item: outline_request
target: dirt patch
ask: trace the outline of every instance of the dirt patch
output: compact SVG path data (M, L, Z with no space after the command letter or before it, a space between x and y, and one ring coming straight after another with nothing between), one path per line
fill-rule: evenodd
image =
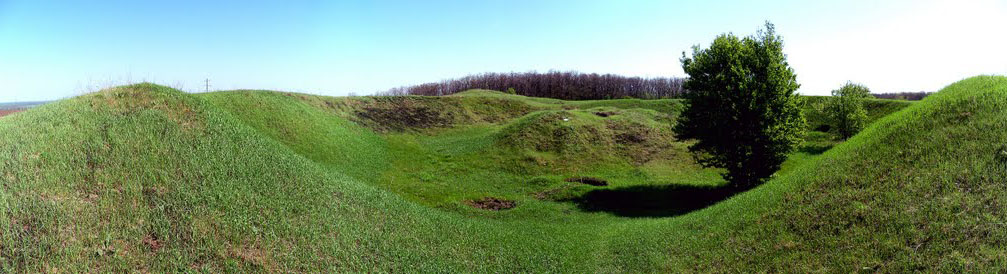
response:
M610 111L604 111L602 112L594 112L595 115L602 117L607 117L612 116L617 114L616 112Z
M648 141L653 133L654 133L652 129L642 124L632 123L620 123L612 122L607 124L607 128L617 132L615 136L615 141L619 144L627 145L628 144L642 144Z
M388 132L390 131L401 132L410 129L419 129L441 127L446 127L451 125L452 119L442 114L435 105L434 101L428 99L424 100L406 97L390 97L386 98L376 98L372 105L366 106L356 111L356 116L371 123L365 123L380 131Z
M621 132L615 136L616 138L616 142L620 144L642 144L648 140L648 136L647 132Z
M589 177L570 177L572 178L568 178L564 181L569 182L574 182L595 186L607 186L608 184L609 183L605 180L597 178Z
M484 123L496 123L506 121L525 115L537 109L522 101L509 99L469 97L394 96L379 96L373 97L347 98L332 102L314 103L317 107L332 109L339 113L346 113L351 115L350 120L379 132L386 132L420 131L431 128L446 128L461 124Z
M158 236L153 234L149 234L144 237L142 241L147 247L156 252L164 246L164 244L162 240L160 240Z
M0 117L1 117L13 114L24 110L20 109L2 109L4 110L0 110Z
M357 113L358 116L364 119L374 121L378 124L386 127L392 131L404 131L409 128L421 128L446 127L449 123L449 121L440 117L437 112L425 107L405 107L398 109L389 109L374 107L367 107Z
M475 208L489 210L494 210L494 211L510 209L516 207L516 202L511 200L507 200L493 197L485 197L480 199L474 200L468 200L464 203Z

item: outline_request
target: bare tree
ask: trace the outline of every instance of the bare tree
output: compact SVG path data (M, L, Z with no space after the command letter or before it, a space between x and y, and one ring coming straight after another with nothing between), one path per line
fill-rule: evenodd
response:
M884 99L912 100L913 101L917 100L921 100L934 92L929 92L921 91L919 92L908 92L886 93L878 93L872 94L875 98Z
M513 89L518 95L574 100L609 99L627 97L648 99L680 97L684 91L682 87L683 79L679 78L651 78L631 77L609 74L598 75L594 73L588 74L570 71L568 72L550 71L545 73L530 72L522 73L487 73L405 87L401 87L390 89L384 92L379 92L378 95L418 95L437 96L448 95L471 89L487 89L503 91Z

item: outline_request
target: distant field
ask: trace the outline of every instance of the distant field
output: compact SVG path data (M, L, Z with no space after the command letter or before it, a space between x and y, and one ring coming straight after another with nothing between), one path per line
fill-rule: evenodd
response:
M26 109L42 105L47 103L50 101L33 101L29 102L10 102L4 103L0 102L0 110L11 110Z
M0 117L6 116L23 110L20 109L0 109Z
M47 101L37 101L33 102L20 102L4 103L0 103L0 117L6 116L32 108L38 106L48 103Z

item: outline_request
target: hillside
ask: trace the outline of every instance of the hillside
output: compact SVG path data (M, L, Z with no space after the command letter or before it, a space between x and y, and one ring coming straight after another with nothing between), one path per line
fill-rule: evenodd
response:
M1007 116L1007 77L976 77L958 82L918 103L872 107L871 117L880 117L868 129L844 143L819 139L794 154L770 183L733 197L720 196L718 171L700 168L683 152L688 143L666 133L682 108L679 100L560 101L476 90L443 97L360 97L338 98L263 91L236 91L193 95L150 84L129 85L49 104L0 119L0 174L5 186L0 198L7 207L0 219L0 258L4 269L16 271L336 271L539 272L688 271L821 271L994 270L1005 264L1002 192L1007 160L1004 145Z
M763 215L757 221L763 225L750 227L737 235L747 235L735 240L741 243L763 243L743 265L781 266L800 262L801 270L822 270L845 271L844 266L860 266L866 269L888 272L903 272L928 269L940 272L1004 271L1007 257L1004 226L1005 204L1004 180L1007 170L1007 151L1004 146L1007 111L1007 77L979 76L958 82L900 112L880 120L847 142L825 153L822 158L778 182L799 186L786 196L779 209ZM781 258L775 263L755 262L752 258L762 256ZM782 248L766 244L766 238L775 240ZM835 250L855 250L851 252L839 252Z

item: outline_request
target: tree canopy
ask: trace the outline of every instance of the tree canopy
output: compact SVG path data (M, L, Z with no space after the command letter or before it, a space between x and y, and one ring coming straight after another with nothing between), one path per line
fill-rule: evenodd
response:
M688 58L684 52L681 61L683 69L689 76L684 83L684 88L691 91L684 96L688 101L680 122L676 127L679 137L698 140L690 148L704 166L724 168L727 172L722 176L734 185L741 188L748 188L758 185L778 170L786 157L801 141L805 123L797 103L800 98L795 92L799 87L794 71L789 65L783 52L783 39L776 34L774 26L767 21L764 30L760 30L757 35L740 38L730 33L719 35L707 49L694 46L692 56Z

